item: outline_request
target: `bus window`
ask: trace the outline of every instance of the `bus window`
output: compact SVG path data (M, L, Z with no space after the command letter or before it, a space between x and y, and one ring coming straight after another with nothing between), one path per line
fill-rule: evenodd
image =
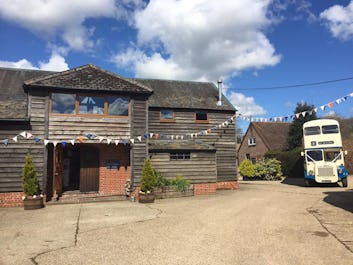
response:
M328 134L339 133L339 130L337 125L324 125L326 126L322 126L322 130L323 134Z
M307 151L307 161L321 161L322 159L322 151L320 150L313 150L311 151Z
M307 135L316 135L320 134L320 127L318 126L314 126L312 127L306 127L304 130L304 134Z
M324 151L324 155L325 161L332 162L334 161L332 160L339 160L341 159L341 155L340 152L334 151Z

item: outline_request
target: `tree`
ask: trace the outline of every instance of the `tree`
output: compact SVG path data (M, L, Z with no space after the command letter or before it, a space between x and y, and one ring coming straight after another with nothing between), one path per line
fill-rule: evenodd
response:
M309 105L305 102L298 102L294 112L294 114L305 112L306 112L305 118L304 116L300 114L299 118L295 118L290 127L288 138L288 150L291 150L297 147L301 147L302 145L302 141L303 133L302 128L304 123L308 121L317 119L316 113L312 110L314 110L314 106L313 105Z
M32 156L30 154L26 154L25 164L23 168L23 172L22 176L23 182L22 187L23 185L23 190L25 194L30 196L37 195L39 189L37 177L37 173L33 162Z
M153 190L157 183L157 178L154 170L151 163L150 159L145 159L142 171L141 183L141 187L140 187L142 192L153 192Z

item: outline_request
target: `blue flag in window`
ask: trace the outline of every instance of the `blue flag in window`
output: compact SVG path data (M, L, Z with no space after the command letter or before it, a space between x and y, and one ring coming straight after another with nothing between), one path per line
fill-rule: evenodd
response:
M34 138L35 143L39 143L41 140L41 138L37 137Z

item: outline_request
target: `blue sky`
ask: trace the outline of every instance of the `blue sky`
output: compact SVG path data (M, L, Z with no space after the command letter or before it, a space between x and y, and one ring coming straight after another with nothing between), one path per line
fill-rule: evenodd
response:
M152 1L130 0L81 0L69 1L53 0L49 1L29 0L0 0L0 31L2 38L0 45L0 66L60 71L90 63L127 77L136 77L204 81L216 82L219 78L224 79L224 92L241 114L251 117L268 117L284 116L292 114L297 102L304 101L319 107L353 92L353 79L324 85L295 87L278 89L260 89L269 87L311 83L353 77L353 1L259 0L216 1L198 0L156 0ZM319 116L335 113L344 117L351 117L353 113L353 98L324 111L319 111ZM246 123L240 122L245 129Z

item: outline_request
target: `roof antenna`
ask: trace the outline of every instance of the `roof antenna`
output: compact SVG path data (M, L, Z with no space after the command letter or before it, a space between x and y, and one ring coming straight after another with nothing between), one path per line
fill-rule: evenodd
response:
M219 95L218 99L217 106L222 106L222 81L220 78L218 81L217 79L218 87Z

